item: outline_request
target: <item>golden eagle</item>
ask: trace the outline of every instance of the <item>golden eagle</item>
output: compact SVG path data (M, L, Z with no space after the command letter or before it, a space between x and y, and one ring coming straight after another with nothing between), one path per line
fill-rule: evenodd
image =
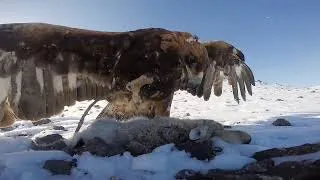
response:
M0 127L10 126L18 118L36 120L56 114L62 111L65 105L73 105L76 101L96 99L106 99L109 103L99 116L111 116L120 119L124 119L135 116L169 116L171 104L174 92L178 90L186 90L192 94L208 100L213 86L215 95L220 96L222 92L222 80L227 77L232 88L235 99L239 102L238 93L238 84L243 99L245 100L245 88L252 95L251 85L255 83L253 75L249 67L244 63L244 56L242 52L226 42L220 41L205 43L198 42L198 38L190 33L173 31L159 28L151 28L125 32L104 32L79 29L62 26L38 23L20 23L16 24L0 24Z

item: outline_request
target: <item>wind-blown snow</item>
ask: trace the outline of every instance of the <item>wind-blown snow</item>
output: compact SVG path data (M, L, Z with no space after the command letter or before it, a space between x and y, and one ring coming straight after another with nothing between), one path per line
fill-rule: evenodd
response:
M277 85L271 85L259 83L253 89L253 96L248 96L246 102L237 103L233 99L230 87L224 86L224 91L221 97L212 96L209 101L204 101L183 91L176 91L171 109L171 116L181 118L187 118L191 119L202 118L215 120L225 125L231 125L233 129L244 130L252 136L251 144L230 144L214 137L214 145L223 148L223 152L210 161L201 161L190 158L188 154L183 151L172 150L173 144L164 145L155 149L152 153L134 157L127 152L122 155L118 155L106 158L94 156L89 153L72 156L59 151L36 151L30 150L31 139L54 133L58 133L67 138L71 137L83 112L92 101L77 102L74 106L66 107L63 113L51 118L51 123L35 127L30 121L20 121L15 123L15 129L8 131L0 130L0 179L31 180L48 179L62 180L69 179L92 180L108 179L113 176L129 180L142 179L174 179L174 174L183 169L189 169L205 171L213 168L228 169L238 169L251 162L256 162L251 157L255 152L276 147L286 147L299 145L307 143L320 143L320 87L299 88ZM77 159L78 167L73 168L71 176L53 176L47 171L42 168L44 161L49 159ZM100 101L89 113L84 122L84 126L88 126L108 102ZM308 155L273 159L278 163L289 160L296 160L315 159L319 158L319 152ZM278 118L285 118L293 125L288 127L276 127L271 123ZM65 127L67 131L54 130L52 125L60 125ZM21 135L28 135L22 138Z

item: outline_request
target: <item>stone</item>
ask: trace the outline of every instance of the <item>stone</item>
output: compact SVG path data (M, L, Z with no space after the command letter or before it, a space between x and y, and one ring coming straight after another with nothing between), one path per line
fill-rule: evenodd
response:
M260 173L267 172L270 168L274 167L275 164L274 164L273 160L269 159L266 159L261 161L255 162L247 165L242 169L246 172L253 173Z
M276 101L280 101L280 102L285 100L281 99L276 99Z
M258 152L255 153L252 157L257 160L260 161L265 159L269 159L275 157L291 156L296 155L301 155L310 153L314 153L320 151L320 144L305 144L303 145L286 148L274 148Z
M277 126L292 126L290 122L285 119L281 118L279 118L273 122L272 125Z
M45 137L36 138L35 141L32 141L31 148L35 150L61 150L67 152L69 152L69 149L65 142L65 140L61 135L57 134L50 134L52 135L43 136Z
M37 126L51 123L52 121L50 119L46 118L47 119L43 119L36 121L31 122L33 123L33 125Z
M95 105L92 107L99 109L102 107L99 105Z
M57 130L68 131L64 128L66 127L60 126L54 126L52 128L55 130Z
M303 96L299 96L296 98L305 98Z
M44 162L43 168L49 171L54 175L70 175L72 167L75 167L76 165L73 161L57 160L48 160Z
M175 179L179 180L183 180L191 176L195 176L197 173L196 171L187 169L185 169L180 171L175 175Z
M315 163L295 162L291 161L287 161L280 164L269 169L266 173L266 174L271 175L275 175L283 177L284 179L301 180L313 180L320 179L320 166Z
M175 177L178 180L221 180L270 180L282 180L284 179L278 176L274 176L258 174L249 173L241 174L237 174L236 171L213 170L211 170L209 172L205 174L191 170L183 170L179 172L178 172Z

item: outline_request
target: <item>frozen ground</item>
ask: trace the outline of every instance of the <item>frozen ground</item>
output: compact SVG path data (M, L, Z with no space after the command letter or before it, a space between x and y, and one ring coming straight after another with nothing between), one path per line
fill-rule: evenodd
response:
M185 169L204 170L217 168L224 169L239 169L246 164L256 161L249 157L255 152L275 147L286 147L310 143L320 143L320 87L299 88L258 83L254 90L254 95L247 98L247 102L242 102L238 105L232 98L231 88L226 87L221 97L211 97L209 101L205 102L182 91L176 92L172 106L171 111L173 117L195 119L200 118L211 119L226 125L230 125L235 129L240 129L249 133L252 137L252 142L247 145L232 145L215 138L215 145L223 147L223 153L217 156L212 161L200 161L190 158L184 151L170 151L172 144L165 145L158 148L152 153L134 157L127 153L107 158L97 157L87 153L74 157L59 151L30 151L30 139L54 133L58 133L66 138L70 138L82 114L91 101L79 102L74 106L65 108L65 112L51 118L51 123L35 127L30 121L16 122L14 131L0 131L0 180L47 180L82 179L95 180L108 179L112 176L130 180L141 179L172 179L179 170ZM41 169L44 161L50 159L71 159L75 157L78 161L78 167L73 169L71 176L51 176L48 171ZM107 102L102 101L90 111L83 126L89 125L102 109ZM291 122L293 126L289 127L276 127L271 124L278 117L283 117ZM53 125L64 126L68 131L53 130ZM319 152L309 157L319 158ZM292 157L296 159L308 159L308 157ZM278 162L285 159L277 159ZM24 137L20 134L29 136Z

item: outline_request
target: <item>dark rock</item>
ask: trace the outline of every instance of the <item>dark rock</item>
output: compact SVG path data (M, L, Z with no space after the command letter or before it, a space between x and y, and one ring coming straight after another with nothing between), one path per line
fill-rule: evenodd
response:
M212 169L205 173L201 173L196 171L190 170L184 170L177 173L175 177L178 179L194 180L201 179L216 180L214 179L233 180L316 180L320 179L320 160L314 161L304 161L298 162L288 161L275 165L271 159L267 159L247 165L239 170L228 170ZM304 148L308 147L314 150L317 149L316 147L312 148L308 145L304 145ZM295 149L298 147L286 148L289 149ZM288 156L293 154L287 153Z
M186 113L186 116L190 116L190 113Z
M268 171L268 169L272 168L273 166L274 168L274 164L273 160L269 159L265 159L265 160L260 161L246 165L242 170L243 171L245 171L247 173L262 173Z
M280 101L280 102L285 100L281 99L276 99L276 101Z
M198 173L200 172L195 172L191 170L182 170L188 172L189 171L193 173L189 175L187 172L185 175L181 171L176 174L176 179L195 180L282 180L282 178L277 176L273 176L258 174L249 173L243 174L238 174L233 171L213 170L214 171L210 170L207 174Z
M266 159L269 159L275 157L281 157L286 156L299 155L317 152L320 151L320 144L304 144L304 145L286 148L275 148L262 151L258 152L256 152L252 157L259 161Z
M222 126L226 129L231 129L233 127L229 125L227 125Z
M175 179L180 180L182 180L187 178L191 176L194 176L198 174L196 171L192 170L185 169L180 171L175 175Z
M212 159L215 155L215 153L213 150L212 146L212 142L211 140L207 141L197 142L188 140L188 141L185 142L180 144L176 144L176 148L181 151L184 150L189 153L190 153L191 157L194 157L198 159L199 160L208 160Z
M303 96L299 96L296 98L305 98Z
M276 120L272 123L274 126L292 126L290 122L285 119L281 118L280 118Z
M66 127L60 126L53 126L54 131L55 130L57 130L68 131L64 128Z
M49 171L54 175L70 175L71 173L71 169L76 166L74 162L70 161L60 160L48 160L44 162L43 168Z
M31 147L32 149L37 150L61 150L67 152L69 152L69 150L64 140L65 140L61 135L57 134L51 134L53 135L48 135L43 137L37 138L32 142Z
M32 124L36 126L50 123L52 122L50 119L46 118L47 119L43 119L36 121L31 122L34 123Z
M308 179L313 180L320 179L320 166L316 164L312 163L296 162L284 162L280 164L269 169L266 173L266 174L271 175L275 175L283 177L285 179L303 180L307 180Z
M311 93L316 93L316 91L314 90L312 90Z
M102 107L99 105L95 105L92 107L99 109Z
M106 143L100 138L96 137L92 139L91 139L85 143L78 143L78 145L73 149L74 153L79 154L80 154L87 151L95 155L100 156L113 156L125 152L125 149L126 148L115 145L111 145Z

